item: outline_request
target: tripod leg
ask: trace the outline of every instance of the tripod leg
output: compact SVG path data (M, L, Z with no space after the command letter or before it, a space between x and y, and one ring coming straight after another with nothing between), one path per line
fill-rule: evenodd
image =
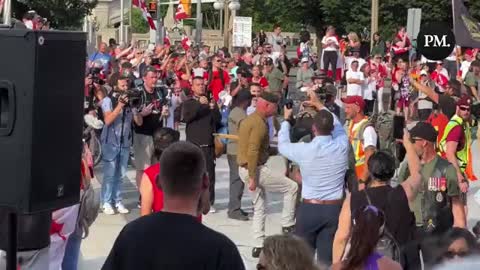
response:
M17 270L17 215L18 214L13 211L8 214L8 237L7 242L8 240L7 251L6 250L7 254L6 260L7 264L7 270Z

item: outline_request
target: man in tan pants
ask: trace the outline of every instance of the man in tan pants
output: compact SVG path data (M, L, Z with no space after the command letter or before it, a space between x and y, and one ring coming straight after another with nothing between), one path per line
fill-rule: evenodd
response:
M259 98L257 104L256 111L241 122L238 132L239 137L237 159L239 166L239 174L241 178L247 185L252 194L254 209L253 221L254 243L254 247L252 251L252 257L257 258L261 252L265 235L265 222L266 218L265 207L265 193L268 192L280 193L284 194L284 203L282 213L282 232L287 233L292 232L295 224L295 212L296 200L298 189L298 184L292 180L288 178L281 172L270 169L265 165L269 157L269 135L266 119L274 114L277 109L278 97L272 93L264 92Z

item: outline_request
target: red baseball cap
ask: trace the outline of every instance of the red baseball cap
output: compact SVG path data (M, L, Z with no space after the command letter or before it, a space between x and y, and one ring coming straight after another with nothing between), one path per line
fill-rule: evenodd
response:
M361 96L348 96L346 97L341 99L343 103L348 104L354 104L358 106L363 110L365 107L365 102Z
M457 106L470 106L472 105L472 101L471 97L470 97L467 95L463 95L456 103Z

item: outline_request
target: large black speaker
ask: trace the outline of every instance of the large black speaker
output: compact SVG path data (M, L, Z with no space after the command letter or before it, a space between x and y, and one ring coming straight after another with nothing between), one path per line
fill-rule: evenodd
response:
M0 30L0 113L0 206L6 206L17 209L18 213L32 213L56 209L75 204L79 201L83 118L84 81L86 57L86 34L78 32L10 30Z

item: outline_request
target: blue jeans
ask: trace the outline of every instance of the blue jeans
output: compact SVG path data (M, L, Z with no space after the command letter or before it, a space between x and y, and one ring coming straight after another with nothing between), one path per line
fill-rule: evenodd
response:
M62 270L77 270L78 266L81 242L82 242L82 237L80 232L79 231L78 225L76 229L68 238L67 243L67 244L62 264Z
M118 203L122 201L121 194L120 185L123 178L125 177L127 169L129 156L130 152L128 147L119 147L109 144L102 144L103 177L101 195L101 200L102 204L107 203Z

